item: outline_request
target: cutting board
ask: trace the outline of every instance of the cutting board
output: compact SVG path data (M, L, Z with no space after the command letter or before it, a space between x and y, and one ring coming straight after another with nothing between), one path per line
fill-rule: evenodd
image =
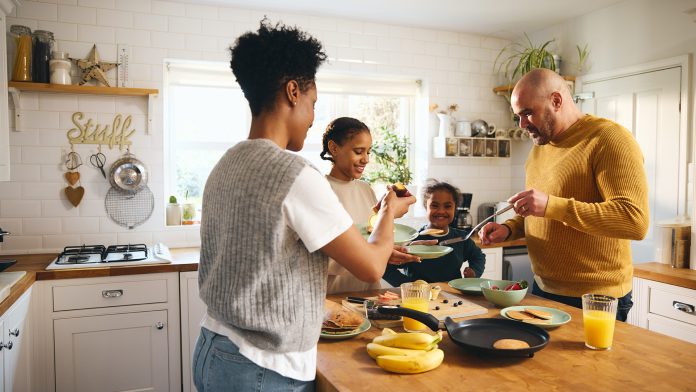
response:
M26 271L15 271L11 272L0 272L0 303L8 297L11 290L12 286L20 280L26 273Z
M468 300L456 294L442 291L438 297L438 299L429 301L429 313L442 321L447 317L458 318L484 314L488 312L487 309ZM397 327L402 326L402 320L370 320L373 325L378 328ZM343 305L351 308L361 313L366 312L362 304L351 303L344 300ZM454 308L453 304L462 300L462 304ZM443 303L443 299L447 299L449 303ZM368 299L377 299L377 297L368 297ZM435 310L436 305L439 309Z

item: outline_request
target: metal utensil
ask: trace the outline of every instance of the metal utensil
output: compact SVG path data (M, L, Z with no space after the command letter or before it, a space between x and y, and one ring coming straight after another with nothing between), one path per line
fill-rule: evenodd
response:
M106 161L105 155L103 153L99 152L94 154L90 155L90 164L96 168L99 169L104 178L106 179L106 174L104 170L104 166Z
M445 240L439 242L439 245L448 245L450 244L468 240L469 238L489 221L497 216L502 214L513 208L514 206L513 204L509 204L508 206L497 211L477 224L465 237L457 237Z

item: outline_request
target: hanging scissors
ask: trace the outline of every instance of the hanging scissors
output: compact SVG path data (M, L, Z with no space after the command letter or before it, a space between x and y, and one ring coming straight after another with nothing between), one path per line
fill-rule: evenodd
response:
M106 159L104 154L102 153L101 152L100 147L98 151L98 152L94 154L90 155L90 164L96 168L98 168L105 179L106 179L106 175L104 170L103 168L105 164Z

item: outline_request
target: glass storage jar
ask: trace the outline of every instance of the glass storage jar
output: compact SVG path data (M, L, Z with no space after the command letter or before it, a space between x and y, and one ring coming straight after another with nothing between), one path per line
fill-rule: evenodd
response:
M15 59L11 79L14 81L25 82L32 81L32 33L29 27L21 25L12 25L10 28L10 33L14 39Z
M71 85L71 77L70 73L71 69L71 62L68 57L68 53L53 51L52 58L49 62L50 74L50 83L52 84Z
M54 37L52 32L44 30L35 30L33 36L32 74L32 80L35 82L44 83L48 83L50 73L49 66L49 62L54 44Z

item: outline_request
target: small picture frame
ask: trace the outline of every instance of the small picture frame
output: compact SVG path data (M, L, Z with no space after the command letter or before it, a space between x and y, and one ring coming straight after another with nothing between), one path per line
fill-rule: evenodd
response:
M478 139L473 139L473 156L482 157L480 156L485 156L485 144L486 140L477 138Z
M487 139L489 140L485 140L485 156L488 157L496 157L498 153L498 151L497 140L493 139Z
M510 158L510 141L508 140L498 140L498 157Z
M456 156L458 155L459 145L459 140L456 138L446 138L446 156Z
M472 154L472 139L469 139L465 138L463 139L459 139L459 156L471 156Z

